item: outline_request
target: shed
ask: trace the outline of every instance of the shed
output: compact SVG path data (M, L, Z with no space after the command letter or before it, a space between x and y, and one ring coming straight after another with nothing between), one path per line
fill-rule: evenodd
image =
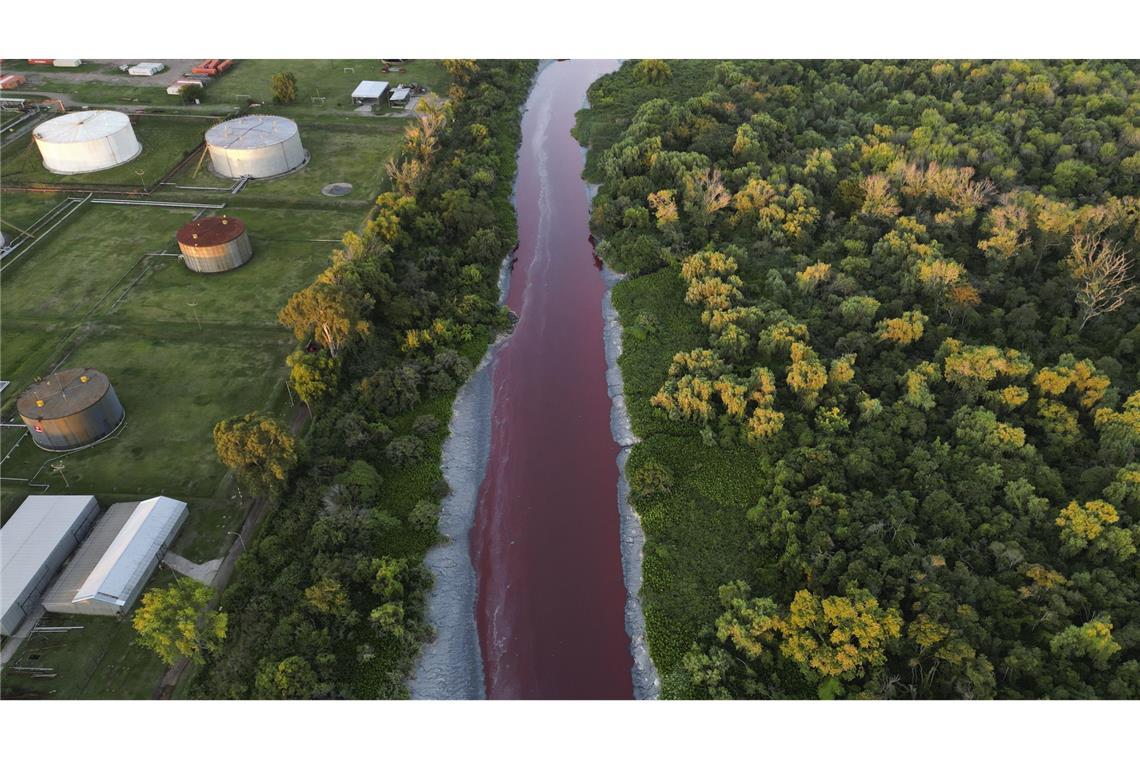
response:
M119 615L129 610L184 522L188 514L187 503L162 496L140 502L114 505L81 548L75 559L44 598L45 610L64 614Z
M384 81L362 80L351 95L354 104L361 105L380 101L388 89L388 82Z
M53 59L53 66L58 67L80 67L83 63L83 59Z
M409 103L412 92L411 87L402 86L398 86L393 93L389 100L390 105L394 107L406 109Z
M27 497L0 531L0 555L2 562L0 573L0 595L2 599L2 622L0 630L4 635L13 635L26 616L35 609L42 594L66 560L89 532L99 513L97 500L91 495L34 495Z

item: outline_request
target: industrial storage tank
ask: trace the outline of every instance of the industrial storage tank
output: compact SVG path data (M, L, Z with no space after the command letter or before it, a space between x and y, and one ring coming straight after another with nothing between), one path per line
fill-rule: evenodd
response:
M297 123L283 117L267 115L248 115L217 124L206 132L205 139L214 171L223 176L236 179L245 176L264 178L283 174L298 168L305 162L307 155L301 143Z
M97 110L72 112L49 120L35 129L34 139L47 169L58 174L76 174L106 170L134 159L142 150L129 119L125 114L115 111Z
M105 374L90 368L64 370L49 376L30 386L17 400L17 410L36 444L41 448L51 451L67 451L94 443L111 434L122 423L125 413L111 384Z
M218 217L206 217L186 223L177 233L177 240L187 267L195 272L212 273L234 269L249 261L252 256L252 250L245 223L233 217L222 216Z

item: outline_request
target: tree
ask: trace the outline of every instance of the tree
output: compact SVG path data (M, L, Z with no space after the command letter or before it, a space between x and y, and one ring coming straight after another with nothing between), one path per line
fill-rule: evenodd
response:
M669 81L672 77L672 72L670 67L665 61L658 59L644 59L637 66L638 72L643 80L651 84L663 84Z
M131 622L139 637L139 643L153 651L168 665L172 665L182 657L187 657L193 662L200 664L205 661L205 653L218 652L225 637L228 619L226 613L207 610L206 606L214 594L211 588L189 577L180 577L173 585L146 592Z
M276 495L282 490L291 471L298 461L297 445L294 439L275 419L256 412L252 412L243 416L236 416L219 422L214 426L213 435L219 460L236 474L239 480L255 491L265 495Z
M297 94L297 81L294 75L290 72L278 72L273 75L271 79L271 87L275 103L282 104L291 104L296 100Z
M1105 241L1095 234L1076 235L1067 261L1076 289L1076 301L1081 310L1081 321L1077 331L1081 331L1090 320L1119 309L1136 286L1133 282L1131 259L1118 243Z
M373 298L361 289L358 282L350 280L339 282L323 275L311 285L293 295L278 315L279 321L285 326L291 328L298 340L314 339L328 350L332 357L336 358L344 345L352 339L367 334L371 328L365 316L375 303Z
M257 696L268 699L310 699L321 691L322 687L313 668L303 656L295 655L276 663L266 663L258 670L255 686Z
M335 390L339 372L339 361L323 351L313 352L298 349L288 356L286 361L290 369L290 380L294 390L311 411L314 404L330 394Z

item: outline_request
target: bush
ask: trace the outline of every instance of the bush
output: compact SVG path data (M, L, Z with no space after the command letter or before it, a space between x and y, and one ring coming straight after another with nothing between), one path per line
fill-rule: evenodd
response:
M397 437L389 443L385 450L386 456L393 465L400 467L405 467L418 462L426 455L426 447L420 439L414 436L409 435Z
M415 530L428 531L433 530L437 525L440 512L440 504L426 500L420 500L414 507L408 517L408 522Z

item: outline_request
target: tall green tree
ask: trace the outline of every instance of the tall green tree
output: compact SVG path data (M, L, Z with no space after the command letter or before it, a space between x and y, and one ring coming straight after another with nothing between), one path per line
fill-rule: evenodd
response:
M168 665L172 665L182 657L188 657L192 662L203 663L205 654L218 651L225 637L228 620L227 613L205 609L214 593L211 588L189 577L181 577L173 585L148 591L143 595L140 605L133 617L132 624L142 645L153 651Z

